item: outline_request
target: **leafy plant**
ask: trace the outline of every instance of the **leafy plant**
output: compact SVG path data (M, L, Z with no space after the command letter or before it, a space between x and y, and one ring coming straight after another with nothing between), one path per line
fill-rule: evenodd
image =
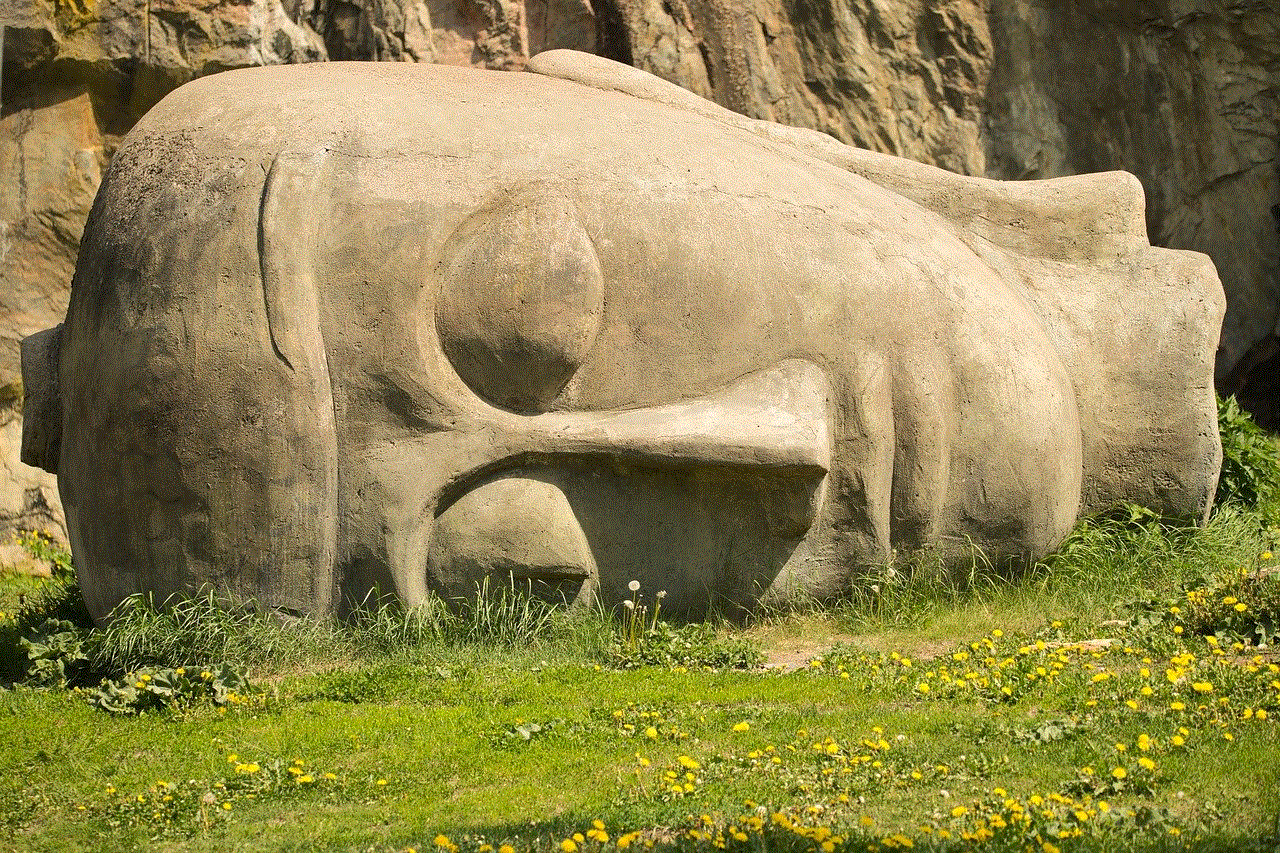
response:
M610 649L608 659L612 666L625 669L643 666L682 667L688 669L754 669L763 665L764 656L749 638L740 634L721 635L713 626L702 623L674 626L666 622L654 621L632 642L625 630Z
M1275 439L1259 427L1246 412L1240 409L1234 397L1219 398L1218 407L1219 429L1222 441L1223 459L1216 501L1218 505L1237 503L1258 510L1270 524L1280 523L1280 447Z
M189 671L184 667L140 670L114 680L104 680L99 687L86 691L86 697L91 705L113 714L134 714L152 710L184 710L201 703L223 706L260 704L264 694L252 688L246 673L224 662L221 666Z
M1185 601L1171 605L1168 609L1171 619L1191 633L1263 647L1280 642L1280 576L1241 568L1226 575L1213 584L1198 585L1185 591Z
M239 756L232 754L228 756L228 772L215 781L190 779L176 782L160 780L140 793L126 794L109 785L107 791L108 801L98 811L108 826L115 828L137 828L148 832L152 841L167 838L186 838L206 833L233 820L239 804L246 801L259 803L281 801L318 792L331 795L345 787L345 781L332 772L321 773L297 758L287 764L279 758L241 761Z
M27 682L37 686L63 687L78 674L82 674L89 659L85 652L86 638L85 632L68 620L49 618L18 641L29 663L25 674Z
M665 590L658 591L655 597L654 611L651 618L648 615L648 607L644 604L640 590L641 586L638 580L631 580L627 587L634 597L623 601L624 610L622 617L621 642L627 651L634 653L638 650L646 634L656 629L663 600L667 594Z
M1085 731L1085 727L1079 721L1068 718L1048 719L1038 724L1014 729L1012 735L1015 741L1033 744L1046 744L1071 738Z

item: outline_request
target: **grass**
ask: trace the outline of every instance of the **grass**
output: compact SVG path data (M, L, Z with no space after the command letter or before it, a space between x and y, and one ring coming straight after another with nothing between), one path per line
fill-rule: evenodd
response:
M1227 506L1202 529L1171 526L1135 507L1081 523L1057 556L1012 579L976 560L961 577L931 569L892 572L837 602L759 614L747 627L649 627L641 643L602 612L568 614L502 589L468 612L369 605L344 624L282 623L202 596L159 609L137 601L104 631L81 636L86 663L67 688L35 689L18 681L0 695L0 848L19 850L426 850L435 853L609 853L624 849L765 851L928 850L1277 850L1280 832L1280 653L1257 642L1280 609L1279 531L1255 513ZM210 690L158 712L111 715L84 701L103 675L128 688L224 662L251 673L252 701L212 701ZM10 642L50 615L82 621L68 581L0 577L0 633ZM763 649L774 666L754 666Z

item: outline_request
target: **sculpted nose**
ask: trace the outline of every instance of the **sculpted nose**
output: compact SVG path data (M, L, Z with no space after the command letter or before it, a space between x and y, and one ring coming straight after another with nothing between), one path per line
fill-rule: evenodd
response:
M553 412L524 417L492 408L487 428L453 438L486 445L478 455L473 444L470 459L487 458L447 483L438 496L427 559L427 582L448 601L472 597L485 579L526 581L557 599L588 599L602 582L593 550L557 469L603 457L624 462L628 468L678 474L664 483L681 482L678 472L747 469L765 486L757 492L763 528L782 538L801 537L812 525L822 496L819 485L831 468L832 444L828 385L824 372L810 362L791 360L747 377L716 393L668 405L616 412ZM672 607L690 606L683 583L673 589ZM627 505L594 506L588 497L588 515L613 512ZM684 495L667 494L673 512L685 505ZM643 562L643 554L628 554L627 562ZM705 543L689 541L688 548L704 547Z

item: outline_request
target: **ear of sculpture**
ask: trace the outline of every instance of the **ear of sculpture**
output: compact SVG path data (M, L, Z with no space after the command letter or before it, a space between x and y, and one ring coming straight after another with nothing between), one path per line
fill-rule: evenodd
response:
M61 450L62 424L62 409L58 378L58 366L63 326L59 325L24 338L21 342L21 366L24 394L21 462L56 474Z
M288 372L286 396L274 405L273 442L253 451L263 487L254 490L263 517L272 521L272 547L263 559L263 574L270 577L275 599L263 602L282 611L296 609L322 613L334 606L334 572L338 525L338 462L336 421L328 357L320 317L321 307L315 256L322 221L315 211L329 209L325 198L332 165L326 148L279 154L271 163L263 186L259 216L259 260L266 318L273 352Z

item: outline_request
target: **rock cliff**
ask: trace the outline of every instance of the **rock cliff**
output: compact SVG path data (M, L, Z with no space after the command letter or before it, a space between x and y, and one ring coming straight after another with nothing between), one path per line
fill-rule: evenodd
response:
M1145 188L1152 243L1206 252L1214 259L1228 295L1228 312L1218 356L1218 388L1241 395L1263 413L1275 405L1280 299L1280 244L1271 208L1279 202L1280 16L1272 0L1091 0L1058 4L1040 0L156 0L0 0L3 47L0 107L0 382L0 405L18 392L18 339L61 319L82 226L104 167L121 136L166 93L195 77L242 66L350 59L430 62L519 70L531 55L555 47L588 50L636 65L745 114L824 131L844 141L966 173L1016 180L1122 168L1137 174ZM0 526L58 524L53 482L17 462L16 429L11 404L0 433Z

